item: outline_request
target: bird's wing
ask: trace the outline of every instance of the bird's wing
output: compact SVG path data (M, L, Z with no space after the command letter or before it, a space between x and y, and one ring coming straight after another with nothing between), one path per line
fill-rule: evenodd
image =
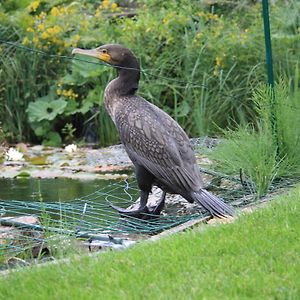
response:
M174 187L178 190L192 190L197 191L202 187L202 183L198 167L197 166L195 156L190 144L188 137L182 129L171 117L155 106L147 102L142 98L135 96L135 103L126 105L122 110L116 113L115 122L119 132L120 137L131 160L135 163L143 166L158 179L169 187Z

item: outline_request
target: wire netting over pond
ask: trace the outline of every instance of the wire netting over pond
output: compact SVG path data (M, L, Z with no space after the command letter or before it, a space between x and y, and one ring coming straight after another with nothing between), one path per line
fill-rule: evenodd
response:
M78 198L64 202L52 202L12 200L0 200L0 220L2 227L0 227L0 254L6 256L15 255L40 243L48 242L46 237L51 238L51 234L69 235L78 237L91 238L103 235L103 239L111 239L114 243L119 237L124 238L139 234L152 235L194 219L207 216L207 212L203 211L199 208L196 212L191 213L164 213L159 217L148 220L142 220L128 217L120 219L120 215L110 207L110 203L116 204L125 208L135 203L139 196L139 192L134 179L127 179L119 182L107 182L106 186L102 187L94 192ZM219 183L217 190L213 192L221 197L235 208L245 206L254 201L256 201L249 187L238 183L238 179L233 180L235 183L226 178L227 183L227 187L220 188ZM26 216L38 216L39 223L27 224L23 223L11 217ZM18 228L18 234L8 232L2 228L8 228L7 225L13 226ZM43 233L37 236L36 232ZM167 198L171 198L175 196L167 196Z

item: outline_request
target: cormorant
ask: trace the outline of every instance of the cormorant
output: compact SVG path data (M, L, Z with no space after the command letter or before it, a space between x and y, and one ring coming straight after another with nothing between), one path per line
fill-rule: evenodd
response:
M187 135L177 122L166 113L143 98L135 94L138 88L140 76L140 67L137 59L130 49L118 44L108 44L92 49L83 49L77 48L73 49L72 54L79 54L94 57L115 67L118 72L118 77L112 80L106 87L104 96L106 109L116 126L123 144L129 157L134 164L137 181L140 192L140 205L138 210L126 210L114 206L121 214L136 217L142 217L143 213L159 214L163 207L166 193L179 194L191 203L196 201L214 216L221 217L232 216L234 213L232 208L203 188L203 184L194 153ZM147 206L147 201L153 185L157 186L163 190L162 198L156 208L150 210Z

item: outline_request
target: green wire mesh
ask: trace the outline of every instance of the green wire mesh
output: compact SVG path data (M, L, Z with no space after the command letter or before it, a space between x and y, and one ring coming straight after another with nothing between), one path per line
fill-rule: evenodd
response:
M82 197L62 202L55 201L49 202L40 201L0 200L0 224L7 225L5 217L35 216L40 220L38 224L8 224L19 228L12 234L6 235L5 228L0 226L0 266L2 257L16 255L23 252L27 249L31 250L35 245L39 246L42 243L46 243L54 236L60 235L63 239L67 236L81 237L87 239L91 239L97 235L103 235L103 240L115 238L114 243L119 241L116 239L129 238L133 236L153 235L191 220L207 216L207 212L197 208L196 213L175 213L163 214L157 218L142 220L130 217L121 218L119 214L110 207L110 203L126 208L135 203L139 196L139 190L135 179L130 177L126 180L113 182L108 181L106 185ZM235 208L244 207L258 200L255 195L255 184L248 180L244 180L242 174L234 177L200 168L201 172L210 175L210 183L209 187L213 192ZM273 182L269 190L273 192L281 188L285 188L294 184L294 180L286 178ZM212 139L196 139L192 141L194 147L207 148L212 148L216 142ZM94 184L92 181L85 184Z
M129 179L120 182L110 183L105 187L83 197L66 202L50 202L30 201L10 200L0 201L0 221L7 216L16 216L33 215L39 217L40 224L31 225L25 224L16 224L22 232L5 239L5 243L0 243L0 254L11 254L21 252L28 248L45 241L45 237L36 233L39 232L87 237L99 234L114 236L127 236L133 234L139 234L152 235L181 224L193 219L206 216L207 212L200 212L195 214L183 215L162 215L157 218L146 220L141 220L129 217L123 218L114 210L109 206L110 202L125 208L134 203L139 196L139 192L135 179ZM224 190L218 193L227 202L235 206L245 205L247 201L241 197L252 193L249 189L239 185L239 188Z

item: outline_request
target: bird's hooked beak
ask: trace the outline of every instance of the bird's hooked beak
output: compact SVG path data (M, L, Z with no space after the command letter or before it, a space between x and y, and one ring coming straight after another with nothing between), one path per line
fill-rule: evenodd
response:
M72 55L78 54L88 56L93 57L105 62L110 63L111 61L111 56L105 51L98 49L100 48L88 49L74 48L72 51Z

